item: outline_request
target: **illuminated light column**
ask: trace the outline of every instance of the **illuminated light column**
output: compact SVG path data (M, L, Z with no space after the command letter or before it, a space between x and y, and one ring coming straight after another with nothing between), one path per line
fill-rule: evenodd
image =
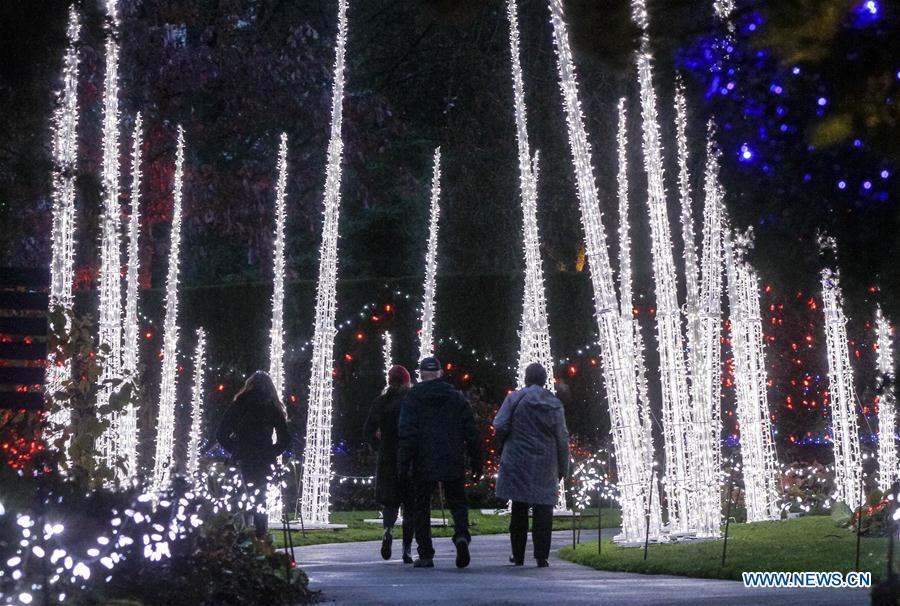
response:
M388 382L388 375L391 368L393 365L392 348L392 336L390 331L385 331L382 335L383 345L382 350L384 365L384 374L386 385Z
M879 430L878 450L879 470L878 480L879 488L886 493L890 487L900 476L900 463L898 463L897 448L895 444L897 430L896 419L896 407L894 361L892 346L892 330L879 305L876 310L876 329L878 353L877 358L877 364L880 380L884 388L880 396L878 408Z
M537 210L538 153L531 154L527 128L527 116L524 95L524 86L520 61L519 32L516 0L507 0L507 12L510 23L510 48L518 158L520 177L521 204L523 215L523 244L525 261L523 307L521 322L517 382L519 388L525 387L525 368L534 361L540 363L547 371L547 388L555 393L555 386L542 266ZM566 511L565 488L561 481L556 511Z
M666 489L670 531L679 534L696 532L694 520L697 510L691 500L696 462L692 456L695 452L687 369L682 337L680 310L677 300L676 275L672 242L667 210L656 96L652 80L652 65L646 8L643 0L633 0L632 5L634 21L643 32L637 58L637 66L642 113L643 151L648 183L648 207L651 230L653 264L657 307L655 319L659 350L662 391L663 432L666 457Z
M121 212L119 182L119 137L118 76L119 53L118 36L118 16L116 0L106 0L108 27L105 50L106 56L104 84L101 187L103 198L103 210L101 216L101 235L99 281L99 346L108 350L102 361L102 371L98 379L97 407L102 407L108 403L113 391L112 387L102 385L106 382L119 379L121 374L122 322L122 299L120 221ZM109 467L116 468L115 462L122 457L121 445L117 441L118 413L109 418L111 426L98 441L99 456Z
M127 237L127 260L126 289L122 351L122 375L133 382L136 378L139 354L138 281L139 261L140 202L142 146L142 118L139 112L135 119L132 150L130 213ZM129 403L123 413L116 418L115 428L122 457L124 458L128 478L134 478L137 473L137 410L133 403Z
M835 475L835 499L852 507L857 507L862 479L862 465L855 392L846 329L846 317L843 312L838 270L826 267L821 273L828 361L829 387L831 406ZM832 242L825 246L833 246Z
M173 195L172 219L166 287L160 395L157 422L157 431L152 482L153 492L160 492L169 485L173 460L175 410L177 387L177 367L179 327L177 322L182 213L182 195L184 152L184 131L179 125L177 143Z
M712 122L710 124L707 142L707 159L704 181L703 240L696 340L693 344L694 362L692 366L692 424L690 454L693 464L694 493L690 511L691 527L699 538L716 538L720 537L721 513L720 468L721 450L721 362L723 243L723 195L719 183L719 152L714 142Z
M341 163L343 145L341 136L344 81L345 47L347 33L346 0L338 0L338 31L336 45L330 138L327 155L327 170L324 199L325 206L316 303L306 440L302 478L301 512L305 522L315 524L329 524L330 505L332 408L333 404L333 351L335 333L338 225L340 203Z
M52 183L53 187L53 210L51 239L52 251L50 270L51 277L49 298L51 307L61 307L66 316L66 330L70 325L70 315L73 306L75 210L77 155L77 131L79 116L77 92L79 55L76 47L80 36L80 23L77 11L72 7L69 12L67 31L67 48L63 59L62 82L57 95L53 119L52 145L53 161ZM47 382L47 392L51 398L71 376L71 361L57 362L52 352L48 359ZM61 432L62 427L70 424L71 410L58 410L49 418L49 433L47 442L52 444Z
M508 0L507 12L510 23L510 45L515 119L520 180L521 203L523 215L523 242L525 265L525 279L517 380L519 388L524 387L525 368L531 363L538 362L548 371L548 389L555 390L553 372L553 365L547 315L537 215L537 192L538 160L537 153L532 157L527 129L527 119L522 72L520 61L519 32L516 0Z
M279 398L283 403L285 400L284 339L283 317L284 303L285 239L285 230L286 212L285 203L287 180L287 161L288 141L286 133L282 133L278 155L278 174L275 199L275 217L276 221L273 258L273 277L272 319L270 333L269 372ZM280 521L282 517L283 504L280 481L273 481L268 485L266 509L269 519L273 521ZM281 466L281 456L275 466ZM273 440L278 438L273 434Z
M713 0L714 13L716 17L722 20L728 19L733 11L735 6L734 0Z
M425 276L423 290L423 303L422 307L419 340L420 344L418 361L433 355L434 351L434 328L438 238L440 206L439 207L441 189L440 184L440 163L441 159L440 146L434 151L432 182L430 204L429 234L427 245L425 263Z
M206 353L206 333L202 327L196 330L196 346L193 364L194 380L192 389L191 410L192 419L188 443L186 468L188 476L192 476L199 471L199 455L201 439L203 430L204 380Z
M745 492L744 496L748 522L780 519L779 496L779 469L775 451L767 389L767 380L758 275L745 257L750 244L749 238L740 236L732 238L726 228L725 241L726 271L735 383L737 416L740 429L740 444Z
M645 535L645 515L651 471L646 465L648 448L653 447L645 442L638 406L633 361L627 339L623 338L621 318L613 282L605 231L602 223L598 195L592 169L591 151L578 98L578 88L561 0L549 0L561 93L567 120L568 134L585 237L586 254L590 269L602 364L610 411L613 442L616 455L622 516L622 532L614 539L621 544L641 545ZM659 535L651 525L650 539L658 541Z
M633 287L629 211L630 205L629 196L627 146L627 125L626 98L620 98L618 106L618 130L617 139L618 165L617 182L619 226L618 230L619 246L619 307L622 324L622 333L626 340L624 345L631 348L630 356L633 361L637 400L643 432L643 438L649 446L644 453L646 467L652 470L654 466L654 456L652 428L652 416L647 389L646 370L644 360L644 348L640 323L634 314L633 299ZM651 530L657 535L661 524L660 499L653 500L651 511ZM628 340L629 334L631 338L630 344Z

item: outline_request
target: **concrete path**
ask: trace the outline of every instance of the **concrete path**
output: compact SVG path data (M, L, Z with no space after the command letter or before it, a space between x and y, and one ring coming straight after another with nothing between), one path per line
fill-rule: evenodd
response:
M460 570L454 566L455 551L449 538L435 539L435 569L414 569L399 560L400 540L394 542L394 560L382 561L379 554L380 542L343 543L294 548L298 564L310 576L312 590L320 591L323 603L362 605L367 604L488 604L496 606L511 604L557 605L562 604L624 604L628 605L681 604L759 604L793 606L800 604L834 605L865 604L869 602L869 590L786 589L778 590L745 589L740 582L598 571L561 560L556 556L555 549L571 542L571 532L554 532L550 569L537 569L529 555L524 568L509 565L509 535L475 536L471 545L472 562L469 568ZM596 539L596 531L582 533L582 540Z

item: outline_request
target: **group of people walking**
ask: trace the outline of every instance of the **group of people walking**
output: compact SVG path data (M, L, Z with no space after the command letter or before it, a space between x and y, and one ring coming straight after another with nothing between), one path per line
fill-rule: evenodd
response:
M384 559L391 559L394 527L401 509L403 513L402 538L404 563L411 563L418 568L434 567L434 549L431 534L431 506L434 489L440 484L453 518L454 532L452 541L456 549L456 566L462 568L470 564L468 509L465 490L467 454L472 479L478 481L483 474L481 444L471 407L462 393L442 379L441 364L435 357L426 357L419 364L420 381L411 387L410 374L401 366L393 366L388 373L388 386L372 404L365 431L370 443L378 449L376 480L376 498L383 507L384 534L380 553ZM546 387L547 371L537 363L527 366L524 388L509 394L493 421L494 432L501 444L501 456L496 488L497 498L511 502L510 533L513 565L524 565L527 540L529 510L533 510L533 530L534 556L539 567L548 567L553 515L559 481L567 474L569 457L568 436L562 404ZM417 542L418 558L413 563L411 551L413 537Z
M402 512L402 561L417 568L433 568L435 551L431 533L432 495L439 484L453 519L457 568L469 566L471 540L465 484L468 477L477 482L483 475L481 441L472 409L464 395L442 379L441 361L428 356L418 363L419 381L412 385L410 373L399 364L389 369L386 389L373 401L364 428L367 440L377 450L376 499L383 507L384 532L380 555L386 560L391 559L394 528ZM548 567L554 507L560 480L567 475L569 457L568 436L562 404L546 387L547 371L537 362L526 367L524 387L508 395L492 423L501 447L500 465L496 485L496 496L511 503L510 530L512 555L509 561L518 566L524 565L530 509L533 517L532 533L534 556L538 567ZM223 448L230 453L240 470L247 489L262 505L267 491L267 473L289 444L285 411L270 377L261 370L250 376L225 413L216 436ZM261 538L267 534L267 516L260 507L253 517L257 536ZM412 559L412 541L416 539L418 558Z

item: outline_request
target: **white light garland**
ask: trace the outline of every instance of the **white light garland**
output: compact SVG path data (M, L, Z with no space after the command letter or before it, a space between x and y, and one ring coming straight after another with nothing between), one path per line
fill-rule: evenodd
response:
M634 21L643 32L637 57L637 68L641 102L644 164L647 175L648 191L647 201L651 229L652 251L657 310L655 317L660 360L659 364L662 387L662 405L666 466L665 483L670 531L679 534L691 533L697 530L694 519L699 512L691 499L696 463L691 457L695 451L687 368L681 331L680 309L677 300L676 274L669 222L667 211L656 95L653 87L652 62L646 8L643 0L633 0L632 5Z
M276 224L274 240L272 316L270 333L269 374L274 384L279 398L285 398L284 355L284 329L283 325L285 252L285 231L286 211L285 202L287 182L287 161L288 141L286 133L282 133L278 155L278 174L275 198L275 220Z
M721 20L725 20L729 18L735 7L735 3L734 0L713 0L714 13L717 18Z
M835 500L843 502L853 508L858 506L862 476L862 465L855 392L846 329L846 317L843 312L838 270L826 267L821 273L821 277L828 360L829 390L831 407L832 437L835 462ZM829 241L825 246L834 246Z
M273 257L273 281L272 316L270 336L269 373L279 398L284 402L285 394L284 347L284 329L283 324L285 251L285 230L286 212L285 203L287 180L287 161L288 141L286 132L281 134L278 156L278 175L275 200L276 204L275 215L276 222ZM270 520L278 521L282 518L283 504L280 482L273 482L268 485L266 500L266 510ZM273 435L273 439L277 439L277 435ZM280 465L281 457L277 457Z
M897 430L896 419L897 412L896 408L895 381L892 330L879 305L876 309L876 320L875 325L878 351L877 360L877 366L881 382L885 387L879 401L878 406L879 431L878 436L878 452L879 468L878 483L881 490L886 492L890 487L900 476L900 463L898 463L897 447L895 443Z
M75 240L75 208L77 153L77 130L79 117L77 88L79 55L77 49L81 26L77 12L73 6L69 12L67 31L67 45L62 68L62 83L57 95L54 113L52 142L53 164L52 182L53 186L52 249L50 268L51 279L49 297L51 307L60 306L66 315L66 331L70 326L70 315L73 303L73 296ZM52 353L48 358L47 381L47 392L50 398L62 388L64 382L72 376L71 361L59 364ZM58 410L49 419L50 433L47 440L51 445L59 434L59 430L70 423L71 410Z
M203 430L204 381L206 354L206 333L202 327L196 330L196 346L193 363L194 380L192 389L191 410L192 419L187 452L186 468L188 476L192 476L199 471L199 456L200 446Z
M114 389L105 383L119 379L121 375L122 321L122 298L120 220L121 212L119 182L119 131L118 80L119 76L118 13L116 0L106 0L108 27L105 49L106 57L104 84L101 187L103 198L103 210L101 214L101 235L99 281L99 346L108 350L102 358L102 371L98 379L97 407L103 407L108 403ZM118 469L117 462L123 455L118 439L119 414L113 414L109 420L111 424L98 441L99 456L110 467Z
M633 361L633 369L636 388L636 401L639 408L644 440L647 445L644 455L646 469L653 469L655 465L652 428L652 415L648 396L643 341L640 324L633 311L633 287L630 228L630 208L628 174L628 153L626 98L620 98L618 106L618 124L617 139L618 165L617 182L619 226L618 230L619 246L619 307L622 324L622 335L626 339L625 346L630 348L630 356ZM656 497L650 509L650 525L654 534L658 534L661 523L660 499ZM630 335L631 341L627 341Z
M386 385L388 382L388 374L393 365L393 355L392 351L393 349L392 336L390 331L387 330L382 333L382 340L383 342L382 351L384 366L384 374Z
M429 220L429 234L427 244L425 263L425 276L423 288L423 299L419 338L419 361L426 357L432 356L434 352L434 330L437 257L441 186L440 182L441 172L440 166L441 156L440 146L434 151Z
M178 128L173 195L172 219L166 287L160 395L157 422L157 431L152 482L152 490L157 493L168 487L173 461L175 410L177 390L177 347L179 334L178 317L178 299L182 214L182 195L184 152L184 132L180 124Z
M138 113L135 119L132 152L130 213L127 238L127 263L122 360L122 374L134 383L136 377L139 354L139 329L138 306L139 291L138 286L139 256L140 204L142 145L142 115ZM134 479L137 473L137 410L133 403L129 403L115 423L116 439L120 446L120 452L125 464L127 478Z
M714 141L712 123L710 123L707 144L707 159L704 181L703 240L701 279L697 311L696 340L693 344L694 363L692 367L692 445L693 476L695 493L692 502L692 529L696 531L698 538L716 538L720 536L721 514L720 470L721 452L721 363L723 243L722 190L719 184L719 153Z
M330 138L327 155L327 173L325 187L325 207L317 292L306 440L302 478L301 510L304 521L316 524L328 524L330 508L331 442L333 395L333 353L335 332L338 228L340 203L341 163L343 145L341 133L346 39L347 35L347 0L338 0L338 31L336 45Z
M612 276L605 232L599 208L599 199L593 174L590 145L588 141L578 97L578 87L561 0L549 0L560 85L567 122L570 148L575 172L577 190L585 236L585 248L591 276L602 363L610 411L613 440L616 456L622 514L622 532L615 539L623 544L641 544L645 535L645 515L651 471L646 464L647 456L646 449L653 447L645 442L637 403L633 361L622 332L622 326ZM651 525L650 539L659 539L658 534Z
M745 258L750 238L742 237L732 238L726 229L725 242L727 286L731 332L731 345L734 361L734 380L736 392L736 410L740 433L740 447L743 464L744 496L748 522L780 519L780 508L778 501L779 487L779 471L774 444L767 388L759 283L757 273Z
M516 0L507 0L507 12L510 23L510 41L511 64L520 182L521 205L523 214L523 245L525 262L523 308L519 335L520 339L517 380L518 388L525 387L525 369L530 363L539 362L548 372L547 388L555 392L553 368L540 247L537 206L538 153L532 158L527 129L527 118L522 71L520 61L519 32ZM560 496L564 505L562 492Z

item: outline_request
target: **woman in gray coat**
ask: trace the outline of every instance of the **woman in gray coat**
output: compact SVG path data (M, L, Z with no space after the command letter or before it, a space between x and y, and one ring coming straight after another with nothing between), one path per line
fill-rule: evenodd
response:
M539 363L532 363L525 370L525 387L507 396L493 423L495 434L501 442L502 450L495 495L500 499L513 501L510 528L512 551L512 563L523 566L527 539L529 509L533 509L533 531L534 554L538 567L548 567L554 507L557 502L558 482L567 475L569 458L568 435L562 403L546 388L547 372Z

